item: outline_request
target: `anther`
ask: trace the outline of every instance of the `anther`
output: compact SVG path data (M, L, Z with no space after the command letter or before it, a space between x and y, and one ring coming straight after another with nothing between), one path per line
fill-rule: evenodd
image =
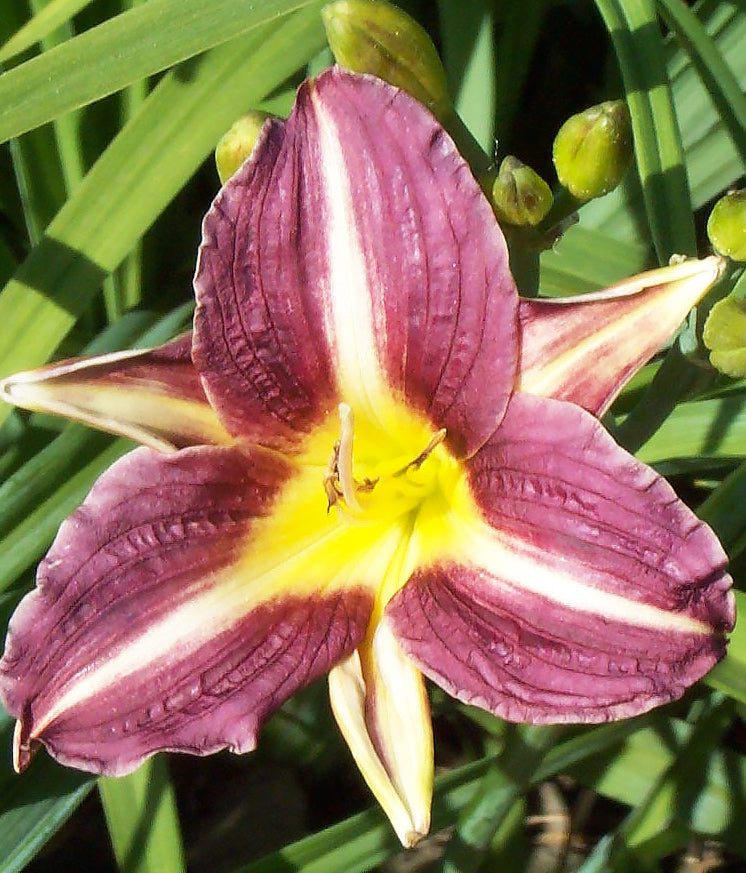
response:
M330 511L331 507L337 503L339 498L339 493L337 488L338 474L339 442L334 445L329 460L326 473L323 480L323 487L328 500L327 513Z

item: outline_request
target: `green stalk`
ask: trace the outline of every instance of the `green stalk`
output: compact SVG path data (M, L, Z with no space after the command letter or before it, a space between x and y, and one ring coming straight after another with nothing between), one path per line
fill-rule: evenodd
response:
M186 866L174 791L168 772L165 756L159 755L147 761L135 772L125 777L101 777L97 783L115 856L120 873L184 873Z

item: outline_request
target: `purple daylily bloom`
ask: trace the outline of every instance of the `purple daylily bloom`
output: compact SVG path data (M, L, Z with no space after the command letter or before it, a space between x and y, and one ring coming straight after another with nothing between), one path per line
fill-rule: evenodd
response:
M65 522L39 571L37 588L18 606L0 667L0 695L17 723L14 760L20 771L40 742L61 762L97 773L124 774L162 748L204 754L223 749L250 751L262 722L294 691L329 670L333 710L358 764L406 846L428 832L433 749L423 673L459 699L511 720L535 723L596 722L635 715L678 697L722 657L735 614L725 556L715 537L658 475L618 447L596 419L627 380L665 340L722 269L718 258L690 262L639 276L599 294L562 301L518 301L504 241L487 202L447 134L421 104L379 80L334 69L303 85L289 120L268 122L251 157L222 189L205 219L195 283L197 304L193 334L153 350L57 364L3 381L3 397L24 407L50 409L145 442L102 475L81 507Z

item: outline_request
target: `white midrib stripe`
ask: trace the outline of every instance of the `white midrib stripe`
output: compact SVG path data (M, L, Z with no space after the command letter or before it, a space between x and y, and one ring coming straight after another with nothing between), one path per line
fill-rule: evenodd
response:
M164 616L151 627L127 643L123 649L106 662L72 678L68 688L34 728L34 736L38 736L64 712L110 689L127 677L146 670L177 650L179 660L186 660L195 651L245 618L255 609L278 598L328 595L354 587L373 586L371 580L380 580L399 542L398 529L392 528L388 536L377 541L372 549L364 549L353 563L335 562L336 573L324 573L326 557L335 550L335 537L344 526L340 525L305 548L299 548L276 565L248 571L257 560L256 551L249 552L243 559L215 574L210 588ZM178 642L178 650L174 649L174 641Z
M554 391L567 380L568 374L573 375L578 361L582 361L595 349L599 350L619 335L619 324L615 321L589 335L573 342L573 345L550 360L548 367L546 361L519 374L519 390L540 396L551 397ZM634 315L635 322L648 318L659 306L660 302L656 296L643 306L638 306ZM608 365L608 357L604 355L604 364ZM585 369L581 375L585 375Z
M464 532L463 550L459 559L469 566L499 580L507 580L511 586L545 598L561 607L644 628L686 634L709 634L712 630L707 624L685 616L594 588L559 568L545 564L541 559L541 555L524 542L484 525L474 525Z
M329 212L328 245L327 250L329 275L327 336L334 353L337 384L342 396L357 413L362 412L373 420L377 420L382 397L386 396L385 379L376 347L371 289L367 285L368 272L355 217L347 167L343 158L344 152L336 126L316 94L312 91L312 100L318 126L325 200Z

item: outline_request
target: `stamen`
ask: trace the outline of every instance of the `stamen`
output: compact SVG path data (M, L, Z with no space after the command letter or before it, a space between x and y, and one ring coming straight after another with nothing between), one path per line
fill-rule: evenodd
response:
M445 439L447 432L444 427L434 435L420 454L412 461L393 475L398 476L405 474L411 468L419 469L419 468L438 445L440 445Z
M349 405L345 403L340 403L338 409L341 423L339 447L337 458L337 469L339 485L341 496L351 511L356 512L362 512L362 508L356 498L352 456L354 429L354 415Z
M327 515L332 507L338 502L339 496L336 483L338 476L339 441L334 446L329 459L327 470L323 480L323 485L327 498L328 503L327 510Z

